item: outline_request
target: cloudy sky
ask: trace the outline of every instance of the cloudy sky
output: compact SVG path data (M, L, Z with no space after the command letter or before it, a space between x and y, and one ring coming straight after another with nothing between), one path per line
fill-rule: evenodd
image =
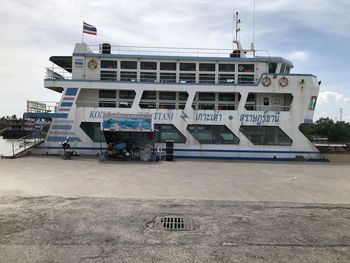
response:
M87 36L84 41L90 44L109 42L115 45L133 45L231 48L232 32L232 15L233 5L240 13L242 22L240 38L245 47L249 48L253 38L253 0L140 0L91 1L87 0L2 0L0 8L0 20L2 27L0 46L2 50L0 68L0 115L22 114L25 110L26 100L57 101L61 95L43 88L44 68L50 65L48 58L53 55L70 55L76 42L81 42L82 20L98 27L98 36ZM314 120L325 115L339 120L339 109L343 108L343 118L350 121L350 50L350 0L256 0L256 48L263 50L267 49L271 55L284 57L293 61L295 67L293 73L312 73L322 80L322 84Z

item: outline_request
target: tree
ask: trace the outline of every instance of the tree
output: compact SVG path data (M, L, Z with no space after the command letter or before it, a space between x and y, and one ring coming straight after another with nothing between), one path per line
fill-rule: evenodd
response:
M343 121L342 122L338 121L330 128L329 133L328 139L331 141L344 142L349 142L350 140L350 124Z
M331 119L327 117L325 118L321 118L317 121L315 123L313 129L313 134L316 135L324 136L328 137L331 129L334 125L334 121Z
M346 143L350 142L350 122L339 121L335 122L331 119L327 117L328 118L321 118L311 125L307 125L303 124L300 127L300 131L307 137L312 140L313 137L321 136L322 137L327 137L329 141Z

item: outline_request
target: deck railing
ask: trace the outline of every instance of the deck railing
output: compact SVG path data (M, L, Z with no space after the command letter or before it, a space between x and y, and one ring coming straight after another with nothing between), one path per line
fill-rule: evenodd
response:
M68 79L72 79L72 72L71 74L68 70L72 71L72 68L67 68L65 69L61 67L55 66L51 66L53 67L46 67L45 70L45 79L59 80Z
M233 50L234 49L228 49L206 48L191 48L169 47L160 47L138 46L119 46L111 45L111 53L121 55L146 55L169 56L179 56L202 57L218 57L216 58L225 57L229 57ZM248 58L249 57L266 56L270 57L268 50L242 50ZM93 53L102 53L101 45L89 45L90 51Z
M45 135L40 133L41 132L34 132L31 134L18 139L12 139L11 142L12 150L11 152L1 156L1 158L14 158L24 154L30 149L43 142L44 140Z
M57 111L59 103L56 101L27 101L27 108L26 112L35 113L53 113Z

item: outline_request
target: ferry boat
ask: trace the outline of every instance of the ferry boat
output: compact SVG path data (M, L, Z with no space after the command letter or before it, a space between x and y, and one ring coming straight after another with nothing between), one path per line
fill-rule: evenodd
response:
M317 77L311 74L300 74L292 73L293 63L284 58L271 56L266 52L243 48L236 38L233 50L195 48L164 48L113 46L107 43L96 46L89 46L85 43L76 43L72 56L53 56L49 58L54 65L48 69L44 84L45 88L63 94L54 111L41 113L27 112L25 116L35 118L51 118L52 122L44 143L34 151L41 154L51 154L63 153L59 143L66 140L67 135L74 149L80 154L99 154L102 148L107 148L101 128L103 113L130 114L151 114L155 129L157 130L156 145L164 148L166 140L174 140L174 158L245 160L293 160L297 159L312 160L320 159L320 153L314 146L298 129L301 124L312 122L320 85Z

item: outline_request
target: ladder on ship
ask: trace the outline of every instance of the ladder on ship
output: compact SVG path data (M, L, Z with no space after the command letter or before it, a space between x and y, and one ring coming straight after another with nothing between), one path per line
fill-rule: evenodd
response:
M44 142L44 139L40 137L36 138L31 134L24 137L17 139L12 139L12 151L9 153L5 154L1 156L1 159L13 159L24 155L31 149Z

